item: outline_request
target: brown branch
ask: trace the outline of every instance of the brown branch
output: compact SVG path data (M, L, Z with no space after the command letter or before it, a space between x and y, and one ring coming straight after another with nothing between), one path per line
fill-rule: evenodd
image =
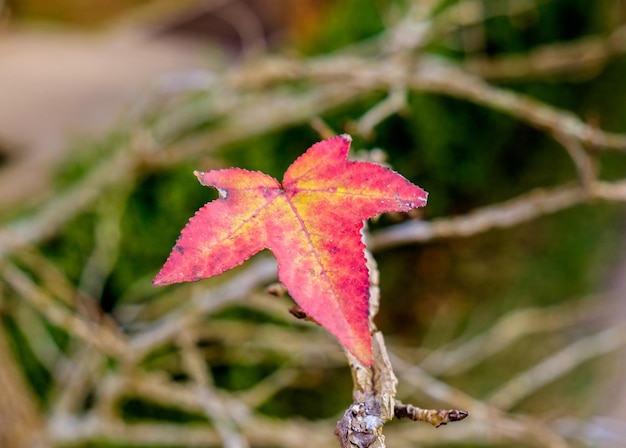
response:
M7 447L24 448L42 446L46 446L44 424L40 410L34 396L25 381L21 373L16 360L5 336L4 326L0 324L0 389L2 397L0 401L0 446Z
M55 235L74 217L82 211L93 205L100 196L112 186L123 183L134 178L133 174L137 159L135 154L131 151L124 151L118 150L108 159L92 169L86 177L74 184L65 191L59 192L51 199L30 216L19 218L0 229L0 257L4 256L31 245L47 239Z
M27 275L15 266L6 262L0 268L3 278L19 295L30 303L36 310L44 315L48 320L79 339L105 353L122 360L132 357L133 351L124 338L119 332L113 330L110 326L88 321L83 318L72 313L60 305L42 289L37 286Z
M195 345L195 341L192 336L191 329L187 328L179 335L178 341L181 347L182 353L181 352L183 366L188 372L193 381L197 399L207 417L212 421L215 428L221 439L222 446L226 448L245 448L249 447L249 443L242 435L235 420L231 414L227 405L225 405L213 389L212 379L205 363L200 353Z
M608 149L626 151L626 135L602 131L584 122L569 111L559 109L518 93L491 85L480 78L469 74L450 64L438 62L434 60L425 60L418 66L417 70L408 75L407 85L419 91L443 94L472 102L507 114L538 129L553 135L561 134L575 139L588 146L599 149Z
M353 394L353 403L345 412L342 418L337 424L336 434L342 448L385 448L385 439L382 433L382 429L385 423L393 418L397 380L388 357L382 333L376 329L373 320L378 311L380 294L378 283L379 279L377 266L372 254L366 251L370 282L370 326L372 333L373 365L369 367L363 365L350 353L346 351L354 383Z
M354 385L352 405L348 408L337 424L336 434L342 448L385 448L385 438L382 432L384 424L394 417L408 417L418 421L426 421L437 426L443 425L451 421L460 421L469 415L466 411L446 411L426 410L409 405L404 405L396 401L397 385L398 381L389 358L382 333L376 329L373 320L378 310L380 293L378 283L378 271L376 263L370 252L366 250L366 255L370 277L370 327L372 331L373 365L369 367L363 365L346 350L352 373Z
M588 153L580 142L573 138L561 135L557 134L553 136L566 150L573 162L577 171L580 183L587 192L592 190L594 185L597 181L598 171L597 163L592 154Z
M586 123L569 111L560 109L519 93L492 85L443 59L425 55L417 59L406 57L388 57L382 61L375 61L348 55L341 57L325 57L304 62L293 60L271 60L267 65L275 65L282 70L257 68L257 73L266 73L265 83L274 83L292 81L307 81L314 85L321 83L326 86L344 85L343 99L340 103L349 98L354 99L375 91L390 91L400 86L417 91L434 93L466 100L504 113L552 135L560 134L577 139L583 144L599 149L626 151L626 135L606 132ZM239 72L234 76L234 83L239 86L248 86L258 82L258 77L251 73Z
M563 186L550 189L538 189L509 200L490 206L479 208L467 214L453 217L438 218L430 221L409 221L391 226L383 230L373 233L368 240L369 247L374 251L409 243L433 241L438 239L466 237L499 228L509 228L535 219L542 216L550 214L596 199L602 199L618 201L626 201L626 181L622 180L613 183L603 182L597 182L588 187L574 186Z
M173 340L182 331L202 319L210 312L215 311L248 295L261 284L276 279L276 261L267 257L258 257L248 262L246 268L228 282L214 289L207 290L192 297L190 302L180 307L155 323L149 328L133 337L130 342L136 354L138 360L147 355L154 350Z
M555 353L526 371L519 374L493 392L487 399L488 403L502 409L509 409L521 400L543 386L568 373L581 364L589 360L617 350L626 345L626 326L621 324L610 327L590 336L578 340Z
M394 366L403 385L410 386L431 399L468 409L472 416L466 427L461 440L466 442L473 438L478 442L487 439L493 443L511 441L536 442L538 446L543 446L549 448L565 448L569 446L565 440L551 428L541 421L526 416L508 415L499 409L484 402L431 376L417 366L406 362L396 356L392 356Z
M587 79L591 75L595 74L605 66L607 62L626 53L626 26L621 26L612 31L608 36L589 36L573 41L542 46L520 55L507 55L494 58L489 58L482 56L469 57L464 64L465 69L472 73L485 79L504 81L548 77L552 79L556 76L574 77Z
M394 411L396 418L406 418L418 422L426 422L432 425L436 428L449 423L463 420L468 417L469 413L467 411L459 410L446 410L424 409L408 404L404 404L396 400Z
M603 131L585 123L573 114L511 91L490 85L479 78L438 59L423 56L415 67L414 58L396 58L372 62L367 59L341 55L303 61L273 59L261 66L248 66L224 76L218 82L227 87L224 92L233 92L234 88L260 90L242 98L233 93L228 101L220 101L227 105L215 118L224 121L220 128L199 137L192 137L163 149L158 141L146 136L146 131L137 129L127 148L121 148L94 169L82 180L47 202L35 214L17 220L0 229L0 256L46 239L57 233L73 217L94 203L101 194L113 185L135 181L143 172L172 165L231 143L275 130L295 123L305 123L324 112L349 103L374 91L392 91L399 87L456 97L506 113L554 136L563 135L595 148L626 151L626 135ZM295 94L279 90L265 91L268 84L295 81L310 83L310 91ZM163 140L175 139L175 134ZM396 107L396 99L391 103Z
M465 237L488 231L495 228L506 228L530 221L544 215L557 212L583 202L589 196L582 187L574 186L572 187L561 187L550 190L536 190L518 197L495 205L479 208L465 215L434 219L430 221L409 221L394 225L374 233L368 239L369 246L373 251L409 243L431 241L444 238Z
M438 348L427 356L419 363L421 368L433 375L457 375L463 373L492 356L508 348L523 337L534 334L554 332L570 326L582 324L583 320L591 315L591 308L597 306L587 299L583 305L574 307L570 304L543 308L529 308L511 311L500 318L486 331L471 338L464 337Z

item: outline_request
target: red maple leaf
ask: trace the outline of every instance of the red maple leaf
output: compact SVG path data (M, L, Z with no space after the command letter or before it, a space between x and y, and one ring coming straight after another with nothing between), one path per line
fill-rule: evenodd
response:
M262 249L269 248L278 259L278 277L302 310L330 332L362 363L369 366L372 362L371 338L368 319L369 283L361 231L365 220L382 212L405 211L425 205L427 193L394 171L373 163L346 160L351 139L347 134L316 143L289 167L284 176L282 187L277 180L265 174L236 168L195 173L201 184L218 189L219 198L208 203L198 211L183 230L165 264L153 281L154 286L186 281L194 281L219 274L240 264Z

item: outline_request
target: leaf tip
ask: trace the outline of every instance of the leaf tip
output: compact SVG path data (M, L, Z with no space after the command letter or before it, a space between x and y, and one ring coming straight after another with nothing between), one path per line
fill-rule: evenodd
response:
M343 133L345 134L340 134L338 137L342 139L348 143L350 143L352 142L352 138L349 134Z
M171 271L169 261L170 263L171 254L165 264L153 279L152 282L152 286L157 287L165 286L182 281L174 277Z
M168 284L168 282L164 281L162 278L161 273L160 273L151 281L152 286L157 287L164 286Z
M202 171L194 170L193 173L194 175L202 185L204 185L203 181L203 177L206 173Z

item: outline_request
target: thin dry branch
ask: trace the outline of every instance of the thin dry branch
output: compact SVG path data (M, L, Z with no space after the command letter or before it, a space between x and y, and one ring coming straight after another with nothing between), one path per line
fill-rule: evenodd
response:
M346 350L354 383L353 396L353 403L346 411L337 424L336 434L342 448L385 448L385 437L382 432L385 424L395 416L399 418L407 417L415 421L427 422L439 426L456 421L460 421L468 416L468 412L463 410L444 410L424 409L410 405L405 405L396 401L397 387L398 382L389 357L382 333L376 327L373 321L379 309L380 292L379 287L379 274L376 262L370 252L366 251L370 282L370 328L372 332L373 363L372 367L364 366Z
M0 325L0 388L2 395L0 402L0 446L45 448L48 443L45 439L45 424L35 397L22 374L17 368L13 359L12 350L6 338L4 325Z
M515 310L506 314L496 321L488 330L469 339L463 338L458 341L452 341L448 346L440 347L427 356L419 363L421 368L433 375L460 374L468 370L498 353L510 347L513 343L530 334L553 332L579 323L589 316L589 304L585 303L582 307L574 307L570 304L544 308L534 308Z
M583 146L578 140L560 135L554 135L554 137L566 150L573 162L576 168L581 185L587 190L591 192L598 177L598 166L592 154L588 153Z
M245 437L243 437L233 416L229 412L229 408L220 399L213 389L212 379L205 363L195 344L190 328L186 328L180 334L178 340L182 351L181 355L184 368L188 371L191 378L194 382L194 387L196 390L196 396L204 412L211 421L220 437L222 444L224 448L248 448L249 444Z
M5 262L1 269L3 279L11 288L40 312L51 322L63 329L72 335L101 351L118 359L126 359L132 356L132 350L122 335L110 326L88 321L82 317L72 313L58 303L43 290L36 285L24 272L12 264Z
M544 386L564 375L571 372L582 363L622 348L626 343L626 326L620 324L601 331L596 334L582 338L553 354L543 361L516 376L506 383L502 385L487 398L488 403L501 409L510 409L520 401Z
M249 261L245 270L225 284L213 290L205 291L192 297L188 303L156 322L148 329L138 334L131 339L131 344L139 360L160 346L172 341L181 331L197 322L210 312L215 311L248 295L261 284L276 279L276 260L264 257Z
M372 62L368 59L339 55L299 62L292 59L270 59L262 65L247 66L217 80L213 89L219 91L233 92L234 98L216 119L222 119L222 126L199 137L192 137L164 148L144 130L138 128L128 146L114 152L112 156L95 168L81 181L57 195L36 213L12 222L0 230L0 255L5 255L28 245L37 243L54 235L73 217L96 202L99 196L113 185L132 181L149 170L172 165L226 145L297 123L305 123L325 112L349 103L377 91L393 91L398 88L435 93L459 98L508 114L554 136L563 136L597 149L626 150L626 135L603 131L585 123L570 112L558 109L515 92L493 86L443 60L425 56L418 58L390 57L386 60ZM296 94L282 89L266 89L270 85L293 81L310 82L310 90ZM236 89L248 90L250 94L240 99L236 95ZM397 108L395 99L392 105Z
M393 364L402 384L411 387L434 400L469 410L472 418L463 424L466 426L464 434L468 438L462 440L471 440L473 436L477 441L488 440L494 443L512 441L530 441L538 446L549 448L565 448L569 446L564 438L538 420L530 417L510 415L493 406L445 383L428 374L417 366L407 363L396 356L392 356Z
M94 230L94 237L95 245L92 252L86 262L78 286L80 291L94 299L100 299L106 280L114 267L121 249L122 229L122 220L131 190L131 185L116 185L116 190L101 198L96 207L97 218Z
M404 404L396 400L394 411L396 418L407 418L414 421L422 422L426 422L437 428L448 423L461 421L468 417L469 413L467 411L459 410L445 410L425 409L419 408L409 404Z
M99 375L106 360L102 353L95 351L86 344L77 348L71 359L66 362L64 371L57 375L56 387L52 393L56 396L50 418L51 422L57 420L61 421L81 411L85 404L84 402L86 398L92 390L93 385L97 380Z
M409 221L389 227L374 233L368 238L369 247L374 251L409 243L426 242L446 238L468 237L494 229L512 227L538 218L542 216L558 212L595 199L619 201L626 201L626 181L610 182L596 182L589 187L573 186L563 186L550 189L538 189L509 200L490 206L479 208L467 214L454 217L437 218L430 221Z
M559 109L537 100L510 90L499 88L489 84L480 78L469 74L447 63L439 63L432 60L425 63L420 63L415 72L411 73L406 84L416 90L446 95L469 101L502 112L530 125L551 135L563 135L573 138L590 147L597 149L608 149L622 151L626 151L626 135L603 131L586 123L569 111Z
M101 195L114 185L126 182L134 178L134 171L137 161L136 154L128 148L123 148L115 152L111 157L92 169L87 176L64 191L59 192L32 215L19 218L0 228L0 257L43 241L59 233L70 220L86 209L93 206Z
M375 127L385 119L399 112L407 107L406 88L399 86L395 88L392 88L389 94L385 99L369 110L359 119L354 128L355 133L366 138L370 137Z
M626 151L626 135L606 132L588 124L569 111L559 109L519 93L492 85L443 59L424 55L417 57L389 57L384 60L373 62L365 58L344 55L340 58L332 56L304 62L288 59L266 61L264 66L255 67L256 73L238 72L233 74L231 83L241 88L294 81L322 82L330 87L336 83L344 86L344 98L356 98L375 91L391 91L398 86L417 91L434 93L458 98L502 112L552 135L560 134L574 138L593 148Z
M488 58L484 56L476 56L468 58L464 64L465 69L482 78L492 80L516 80L543 77L548 77L552 79L559 76L569 78L587 78L601 70L609 61L626 53L626 26L621 26L612 31L608 36L588 36L571 42L552 44L539 47L520 55L507 55L494 58Z

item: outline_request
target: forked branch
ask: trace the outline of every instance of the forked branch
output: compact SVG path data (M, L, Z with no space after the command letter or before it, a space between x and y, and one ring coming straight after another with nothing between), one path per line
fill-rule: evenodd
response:
M411 405L406 405L396 400L397 386L398 381L394 373L384 341L383 335L374 325L373 320L378 311L380 294L378 283L378 269L375 261L370 252L366 250L366 255L370 281L370 328L372 332L373 364L370 368L362 365L356 358L346 351L352 373L354 384L352 405L348 408L337 424L336 434L342 448L385 448L385 438L382 432L384 424L394 417L426 422L436 427L455 421L461 421L470 414L463 410L444 410L424 409Z

